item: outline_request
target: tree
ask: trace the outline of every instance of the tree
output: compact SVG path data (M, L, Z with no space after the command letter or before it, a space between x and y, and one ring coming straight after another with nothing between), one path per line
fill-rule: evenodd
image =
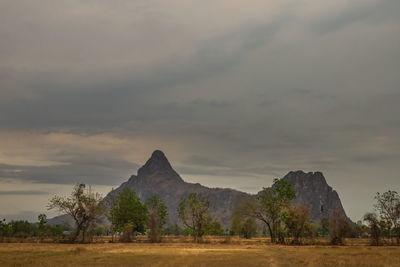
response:
M372 245L378 246L381 244L381 240L382 230L384 222L379 220L378 216L374 213L366 213L363 218L364 221L366 221L369 227L371 236L372 237L371 244Z
M254 217L248 217L244 219L234 215L231 220L231 225L232 231L236 234L241 236L247 239L249 239L253 237L257 234L257 228Z
M184 234L184 230L175 223L176 224L170 225L166 228L165 228L163 232L164 232L165 235L172 235L179 236Z
M346 235L350 230L350 226L348 221L339 208L337 208L331 213L330 217L329 226L329 232L331 241L329 242L333 245L342 245L344 244L344 240L343 240Z
M238 205L235 212L242 214L243 217L252 217L264 223L267 227L271 238L271 242L275 243L279 242L284 243L281 226L284 215L284 211L290 206L290 201L295 198L296 194L291 184L282 178L283 179L274 179L274 182L271 188L265 188L255 197L250 197Z
M321 235L325 237L329 235L329 222L328 218L322 218L320 222L318 231Z
M216 220L214 220L207 224L205 232L206 235L219 236L221 236L225 234L225 232L223 228L222 227L220 222Z
M389 191L382 193L384 194L377 193L375 197L376 201L375 208L380 214L380 218L384 221L387 227L389 234L389 238L392 239L392 232L397 230L398 234L398 241L400 238L400 198L399 194L395 191Z
M289 206L285 214L284 221L289 233L292 237L292 243L297 245L302 243L301 239L308 236L312 236L312 223L309 217L310 211L309 209L302 205L295 205L293 206Z
M38 217L38 235L40 239L41 240L42 240L45 234L45 229L47 221L47 218L45 214L39 214Z
M117 226L118 222L117 222L118 202L118 196L115 192L113 187L111 193L106 197L107 211L106 216L110 223L111 223L110 230L112 237L111 243L112 242L114 242L114 237L117 231Z
M150 230L149 235L151 242L161 242L161 238L163 230L163 228L167 221L168 215L167 209L164 203L160 198L156 196L152 196L146 200L146 205L149 212L148 220L147 221L147 225Z
M109 214L111 214L112 222L114 229L118 232L123 232L122 240L126 242L130 242L132 238L137 232L144 233L145 231L145 225L148 215L148 211L146 206L140 202L139 198L134 191L129 189L130 188L125 187L118 195L110 208Z
M210 201L206 198L199 194L195 193L191 193L187 198L183 198L179 204L178 210L178 214L180 219L185 227L187 228L194 238L195 242L200 242L205 232L207 225L211 222L211 217L209 213Z
M29 223L28 221L22 220L17 220L15 221L13 220L8 224L10 228L10 235L14 237L25 238L38 235L37 234L37 229L36 224Z
M102 205L102 197L97 193L92 192L90 186L87 190L85 184L77 184L74 188L72 192L70 197L54 196L50 201L48 205L48 210L55 209L62 213L70 215L73 219L75 224L75 229L71 239L74 243L81 233L82 235L81 242L85 242L85 236L87 231L89 227L97 222L99 218L105 211L105 206Z
M0 242L2 242L4 238L4 237L8 236L10 232L9 224L7 224L5 219L1 220L0 221Z

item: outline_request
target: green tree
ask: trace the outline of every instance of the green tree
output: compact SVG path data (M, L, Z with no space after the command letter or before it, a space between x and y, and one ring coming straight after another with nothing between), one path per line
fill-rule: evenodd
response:
M267 227L271 238L271 242L275 243L284 241L281 226L285 211L290 205L290 201L295 198L296 194L291 184L282 178L283 179L274 179L274 182L271 188L265 188L255 197L250 197L237 206L235 212L240 214L244 217L252 217L264 223Z
M215 220L207 224L205 232L206 235L217 236L221 236L225 234L225 232L219 221Z
M320 222L318 231L321 235L325 237L329 235L329 222L328 218L322 218Z
M177 236L184 235L184 230L175 223L176 224L170 225L166 228L164 230L164 234L167 235L173 235Z
M234 219L232 223L232 229L234 232L235 233L247 239L249 239L253 237L257 234L257 227L254 218L250 217L247 218L243 220L245 221Z
M160 198L156 196L152 196L146 200L146 205L148 209L149 213L148 219L147 221L147 225L150 230L149 235L151 242L161 242L162 232L163 234L163 228L166 223L168 218L168 214L167 209L164 203Z
M118 194L114 191L114 187L110 193L107 197L106 199L107 209L106 216L110 223L111 223L110 230L112 237L111 243L112 242L114 242L114 238L116 233L118 229L117 228L118 221L117 220L118 204L119 200L118 199Z
M47 219L47 218L45 214L39 214L38 217L38 235L40 239L41 240L42 240L45 234Z
M5 219L1 220L0 221L0 242L2 242L5 237L9 236L10 232L11 232L10 229L8 222L7 224Z
M74 243L81 233L82 238L80 242L85 242L86 234L89 227L97 223L100 217L105 211L105 207L102 203L102 197L97 193L92 192L90 187L87 189L85 184L77 184L69 197L54 196L50 201L48 205L48 210L55 209L62 213L69 215L73 218L75 224L75 228L74 233L71 238L72 243L73 241Z
M14 220L10 222L9 225L11 232L11 236L22 238L25 238L38 235L37 234L37 229L36 225L24 220L18 220L14 221Z
M377 202L374 207L380 213L380 217L385 223L389 234L389 238L392 239L392 235L393 231L398 232L398 241L400 238L400 195L395 191L389 191L382 193L382 194L378 192L375 197L375 199Z
M193 237L196 242L201 242L202 237L205 233L207 226L211 222L211 217L209 213L210 201L206 198L200 194L192 193L187 198L183 198L179 204L178 210L178 214L180 219L185 227L188 228Z
M118 195L114 203L110 208L110 213L113 218L113 226L117 232L123 232L123 241L129 242L134 235L138 232L143 233L145 232L145 225L148 215L148 211L146 206L140 202L139 198L134 191L129 189L130 188L125 187Z

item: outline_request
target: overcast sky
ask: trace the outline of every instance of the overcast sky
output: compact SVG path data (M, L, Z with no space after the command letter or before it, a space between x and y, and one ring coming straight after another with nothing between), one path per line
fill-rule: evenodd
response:
M45 206L52 194L68 194L76 181L90 184L103 194L122 183L142 165L155 149L162 149L184 180L214 187L230 187L254 193L291 170L322 171L330 185L338 192L347 213L352 220L359 220L365 212L372 210L374 193L400 188L400 0L338 0L334 1L300 0L265 1L207 0L198 1L184 0L61 0L0 0L0 218L35 220L39 212L47 212Z

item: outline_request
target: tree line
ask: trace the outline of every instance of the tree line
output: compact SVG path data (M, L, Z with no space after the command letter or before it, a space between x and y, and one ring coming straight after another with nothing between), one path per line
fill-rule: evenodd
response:
M365 237L371 238L371 245L394 244L400 244L400 196L396 191L389 191L375 194L375 212L366 213L362 220L354 224L338 209L333 210L328 218L324 218L317 224L310 219L310 211L306 206L292 203L296 194L291 184L283 179L275 179L271 187L265 188L255 196L250 196L235 203L235 208L231 218L231 225L230 229L224 229L219 221L210 215L210 200L201 194L191 193L180 201L177 211L180 223L166 227L168 220L168 212L165 203L157 196L153 196L142 202L133 189L125 188L119 192L114 189L106 200L84 184L76 184L69 197L55 196L49 201L47 208L69 215L74 220L74 226L62 225L50 226L47 222L46 215L40 213L37 223L30 223L26 221L12 221L8 223L0 220L0 240L5 237L37 237L41 239L51 237L55 240L67 240L71 242L90 242L93 236L111 235L113 243L117 236L121 242L132 242L137 235L146 235L151 242L161 242L162 235L187 235L192 236L195 242L201 242L204 235L238 235L244 238L251 238L258 235L269 236L272 243L299 245L312 242L315 237L327 237L333 245L344 244L344 237ZM109 227L102 226L102 222L106 217L110 223Z

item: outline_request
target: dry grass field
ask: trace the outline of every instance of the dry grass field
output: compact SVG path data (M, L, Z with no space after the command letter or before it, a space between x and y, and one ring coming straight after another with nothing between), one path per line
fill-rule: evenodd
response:
M356 240L346 242L352 245L335 247L323 245L303 246L285 246L266 244L260 239L254 239L249 241L235 240L228 244L220 242L209 242L202 244L196 244L188 242L175 242L171 240L160 244L138 243L110 243L76 244L30 243L0 243L0 266L129 266L233 266L400 266L400 246L373 247L365 245Z

